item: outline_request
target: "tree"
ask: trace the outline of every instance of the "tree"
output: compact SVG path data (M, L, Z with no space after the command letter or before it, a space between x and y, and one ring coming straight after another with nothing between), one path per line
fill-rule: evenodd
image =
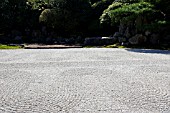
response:
M35 9L42 10L43 10L49 7L50 7L50 5L49 0L28 0L28 4L33 8L31 9L37 10Z
M156 4L156 6L160 11L161 9L162 13L164 13L166 17L166 21L170 21L170 1L168 0L162 0Z
M24 25L25 27L26 23L27 22L25 22L28 18L29 20L27 12L29 10L29 6L25 3L28 1L24 0L2 0L0 3L1 8L0 6L1 15L0 15L1 17L0 18L2 23L0 23L2 25L0 26L4 28L1 29L11 29L15 28L18 29L22 29Z
M63 34L64 33L69 33L69 34L81 32L85 30L87 26L86 26L89 19L90 12L91 8L91 6L88 0L56 0L51 3L53 8L51 9L45 10L41 13L40 20L41 21L45 22L47 24L48 22L50 26L58 31ZM53 17L50 16L52 15Z
M130 21L136 24L137 29L145 30L144 29L145 23L147 26L152 24L153 26L153 23L157 23L158 21L163 20L163 16L160 11L161 10L157 10L155 6L152 4L147 2L143 2L133 3L132 4L119 2L114 2L113 4L108 7L109 8L105 10L100 18L100 20L101 24L105 24L109 23L108 20L110 21L112 27L113 26L114 26L121 21L121 22L126 23L130 22ZM136 22L135 21L139 20L140 17L141 22ZM146 21L144 22L141 21ZM108 19L109 18L111 19Z

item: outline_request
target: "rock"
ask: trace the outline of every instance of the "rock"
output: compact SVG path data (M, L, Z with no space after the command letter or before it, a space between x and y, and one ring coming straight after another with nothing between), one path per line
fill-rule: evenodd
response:
M84 45L98 46L105 45L109 45L114 43L117 41L113 38L109 37L93 37L89 38L85 38Z
M21 36L17 36L16 35L15 40L18 41L22 40Z
M136 45L145 43L147 40L146 36L143 36L142 34L138 34L129 39L129 43L133 45Z
M137 30L134 28L132 29L131 30L131 35L133 36L137 34Z
M150 38L150 43L154 45L160 44L159 43L159 35L157 34L152 34Z
M119 42L119 37L123 37L122 36L119 32L115 32L112 38L116 41L114 42Z
M72 37L70 38L66 38L65 41L67 44L75 44L76 40L76 38Z
M121 45L124 46L128 46L129 44L129 42L122 42Z
M16 30L12 30L11 33L12 37L15 38L17 36L21 36L22 35L20 31Z
M118 42L118 38L114 37L109 37L113 40L114 40L115 43Z
M110 38L108 39L102 39L101 42L102 45L110 45L115 43L115 40Z
M148 36L152 33L149 31L145 31L145 35Z
M110 39L110 37L103 37L100 39Z
M118 37L118 41L119 43L126 42L128 40L124 37Z
M99 39L102 39L98 37L92 37L90 38L85 38L84 45L96 45L97 44Z
M132 37L131 36L130 31L128 26L125 31L125 32L124 36L128 38Z
M137 30L137 32L141 31L142 30L143 20L142 22L143 17L141 15L137 17L135 21L136 26Z
M126 29L126 27L124 23L122 22L120 22L119 31L120 34L124 34Z
M168 35L163 38L165 41L170 41L170 35Z
M122 35L118 32L114 32L116 33L112 36L116 38L117 38L121 36Z
M46 26L42 26L41 29L41 31L43 35L47 35L47 30Z
M21 36L17 36L14 38L14 42L17 43L22 43L22 37Z
M162 43L165 47L166 46L170 47L170 35L165 36L161 41L161 45Z
M77 36L76 41L75 42L79 44L82 44L84 42L84 38L81 36Z
M9 37L4 35L0 35L0 45L1 43L5 43L9 42L10 38Z
M25 31L26 36L29 36L31 34L31 30L28 28L26 28Z
M53 42L53 39L51 37L47 37L45 41L45 43L50 44L54 43Z

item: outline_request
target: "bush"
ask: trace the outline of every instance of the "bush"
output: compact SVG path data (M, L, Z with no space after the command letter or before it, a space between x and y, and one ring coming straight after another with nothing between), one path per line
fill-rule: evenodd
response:
M100 23L103 24L111 24L111 26L115 26L120 23L120 21L124 23L133 22L135 24L136 24L137 29L141 29L144 30L144 28L142 27L146 26L145 23L148 27L149 26L148 24L154 24L158 23L158 21L162 21L163 19L163 14L162 16L161 11L155 9L154 5L151 4L147 2L142 2L130 4L129 3L113 2L113 4L108 7L103 13L100 18ZM138 21L139 20L141 21ZM144 22L145 21L147 22Z
M147 16L148 18L148 15L151 17L158 11L154 10L154 6L149 3L145 2L139 2L141 3L128 4L130 5L126 4L122 5L122 7L110 11L111 22L114 26L114 22L115 23L122 21L127 22L133 20L135 20L138 16L142 15L143 16Z
M120 2L114 2L114 3L110 5L107 9L103 11L103 13L100 18L100 23L103 24L110 24L111 23L111 19L110 15L111 17L110 12L112 10L114 10L122 6L124 4Z

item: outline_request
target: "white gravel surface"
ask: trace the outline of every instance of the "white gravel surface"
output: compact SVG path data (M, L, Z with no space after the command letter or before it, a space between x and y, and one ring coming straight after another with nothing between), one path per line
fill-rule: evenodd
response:
M18 50L0 50L0 113L170 113L170 51L152 50L128 49L107 49L95 48L89 49L82 48L80 49L42 49L26 50L22 49Z

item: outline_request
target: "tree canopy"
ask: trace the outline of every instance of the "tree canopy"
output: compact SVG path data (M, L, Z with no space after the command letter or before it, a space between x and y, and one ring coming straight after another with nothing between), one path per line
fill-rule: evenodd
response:
M1 32L5 32L5 31L9 32L13 29L21 30L22 33L24 29L30 28L32 30L39 29L42 25L45 26L50 30L55 31L59 35L67 34L70 35L76 35L80 34L85 36L104 35L114 34L120 21L126 23L131 21L137 26L139 24L134 22L140 17L142 17L143 21L148 21L142 23L142 27L143 31L150 28L154 28L156 29L161 27L159 26L163 24L169 27L170 13L170 0L0 0L0 28ZM151 25L153 27L147 27ZM146 22L148 24L145 26Z

